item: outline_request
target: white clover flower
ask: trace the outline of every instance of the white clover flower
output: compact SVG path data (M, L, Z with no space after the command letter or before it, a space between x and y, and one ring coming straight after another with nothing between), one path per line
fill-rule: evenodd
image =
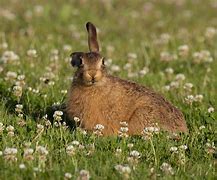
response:
M23 96L22 95L22 87L20 86L14 86L13 88L13 92L14 96L19 97Z
M185 150L189 147L186 145L180 145L179 148L183 150Z
M54 126L57 127L61 126L61 124L57 122L54 122Z
M50 81L49 80L48 85L52 86L56 83L54 81Z
M66 43L63 47L63 50L67 52L71 51L72 49L71 45L67 44Z
M28 87L27 90L31 92L32 91L32 87Z
M0 73L2 73L4 69L1 65L0 68Z
M64 114L63 113L62 111L55 111L53 115L53 116L56 121L61 121L62 119L62 117L60 117Z
M131 168L127 165L119 165L121 164L117 165L116 164L115 168L120 174L129 175L131 172Z
M0 156L4 155L3 154L2 150L1 152L0 150Z
M53 113L57 116L62 116L63 114L63 112L61 111L56 111Z
M17 104L15 110L16 112L21 113L23 108L23 105L21 104Z
M175 54L170 54L169 52L163 51L165 52L161 52L160 55L160 60L165 62L169 62L177 59L177 55Z
M41 155L48 155L48 150L43 146L37 146L36 148L36 152L37 152Z
M207 141L208 141L206 144L206 150L208 154L214 154L216 151L216 147L214 142L210 142L209 138Z
M118 133L119 133L119 137L123 137L127 138L128 136L128 134L127 134L129 130L128 125L128 123L124 121L121 121L120 124L121 125L120 129Z
M8 71L6 74L6 79L9 80L7 79L12 80L17 78L17 73L16 72Z
M119 164L114 167L117 171L121 172L121 170L123 166Z
M169 67L170 68L166 68L165 71L167 74L173 74L174 72L173 68Z
M41 172L41 169L37 167L35 167L34 166L33 171L37 172Z
M89 171L85 170L81 170L79 173L79 176L80 180L89 180L90 179L90 175Z
M184 89L190 92L192 90L193 86L193 84L191 83L185 83L183 87Z
M32 148L27 148L25 149L24 150L24 156L31 155L35 152L34 151Z
M16 155L18 151L16 148L10 148L6 147L3 153L4 157L5 160L8 161L17 161L17 159Z
M159 133L160 129L157 127L146 127L145 129L144 127L144 131L154 133Z
M170 90L170 85L167 85L163 87L163 90L168 91Z
M199 127L199 130L205 129L205 126L203 125Z
M161 52L160 55L160 60L163 61L167 61L165 62L170 61L172 60L171 57L171 56L169 52Z
M36 94L40 93L39 92L39 90L37 89L32 89L32 92Z
M139 71L139 75L141 76L145 76L149 71L149 68L148 67L144 67L143 69Z
M3 49L7 49L8 47L8 43L7 42L3 42L0 44L0 48Z
M24 142L24 146L27 148L29 148L31 146L31 142Z
M27 51L27 55L30 57L37 57L37 51L34 49L30 49Z
M194 101L194 96L192 95L188 95L185 99L186 103L188 104L192 104Z
M125 133L127 133L129 130L129 128L127 127L120 127L120 132Z
M138 77L138 73L136 72L128 72L127 77L129 78L133 78Z
M194 100L196 102L202 102L203 98L203 95L199 94L200 95L195 95Z
M7 63L17 61L19 60L19 57L15 52L11 51L6 51L4 52L3 53L3 54L1 58L4 63Z
M44 7L41 5L35 5L34 7L34 11L37 16L43 15L42 14L44 11Z
M9 133L11 131L12 132L16 129L11 125L10 125L6 127L6 129Z
M72 145L70 145L66 147L66 153L71 156L75 154L76 148Z
M106 45L106 50L108 54L109 55L110 55L114 52L115 48L113 46L109 45L107 47Z
M21 113L19 113L18 116L19 118L23 118L23 114Z
M12 137L16 134L12 131L9 131L7 134L8 136Z
M211 40L211 38L212 40L217 33L217 30L213 27L207 27L205 32L205 36L206 38Z
M25 75L18 75L17 78L19 81L23 81L25 79Z
M145 127L143 131L142 132L143 137L146 141L147 140L151 139L154 134L158 134L160 132L160 128L156 127Z
M74 117L74 121L77 123L81 121L80 120L78 117Z
M169 174L173 175L174 173L173 169L172 169L171 165L165 162L161 164L163 165L160 166L160 168L165 174Z
M71 179L72 178L72 174L67 172L67 173L64 174L65 179Z
M161 43L166 44L170 41L171 37L171 35L167 33L162 33L160 36Z
M6 147L4 151L4 155L15 154L13 155L17 154L18 151L17 148L10 148Z
M102 136L103 135L102 131L104 130L104 126L100 124L97 124L94 128L94 134L98 136Z
M123 166L122 169L122 173L125 174L130 174L131 172L131 168L128 166Z
M172 81L169 86L171 86L169 87L175 89L179 88L179 84L180 85L178 81Z
M171 146L170 151L176 153L178 152L178 148L176 147L172 147Z
M125 121L121 121L120 124L122 127L127 127L128 125L129 124Z
M140 153L138 151L134 150L130 152L130 156L131 156L137 159L140 158Z
M133 149L134 144L132 143L130 143L126 146L131 149L132 147Z
M213 107L209 107L208 109L208 113L213 113L215 109Z
M67 90L61 90L61 94L67 94Z
M194 63L198 63L198 64L202 62L202 57L200 53L201 52L194 52L193 55L193 59Z
M58 55L59 54L59 50L57 49L52 49L51 51L51 55Z
M175 78L177 81L184 81L185 79L185 75L180 73L181 74L177 74Z
M77 146L81 145L80 144L79 141L74 140L74 142L73 140L70 144Z
M5 127L3 123L0 122L0 133L2 133L3 132Z
M132 68L132 64L130 63L126 63L123 68L125 70L130 70Z
M127 55L129 59L136 59L137 58L137 54L135 53L128 53L128 55Z
M112 65L112 61L114 61L110 58L105 61L105 65L109 67Z
M183 45L178 47L178 52L179 56L183 57L187 57L189 53L189 46L187 45Z
M23 105L21 104L17 104L15 108L15 111L19 113L21 113L23 108Z
M96 130L102 131L104 128L104 126L100 124L95 124L97 125L93 128Z
M79 150L84 150L85 148L85 146L81 144L79 144L78 147Z
M116 153L120 154L121 152L122 154L122 149L121 148L117 148L116 151Z
M195 52L193 55L193 62L198 64L201 63L209 63L213 62L213 58L211 57L211 53L207 50L202 50L198 52Z
M111 71L114 72L120 72L121 69L120 68L118 65L112 65L111 67Z
M20 164L19 167L21 169L26 169L26 168L25 164Z
M43 130L44 128L44 126L40 124L37 124L37 130Z

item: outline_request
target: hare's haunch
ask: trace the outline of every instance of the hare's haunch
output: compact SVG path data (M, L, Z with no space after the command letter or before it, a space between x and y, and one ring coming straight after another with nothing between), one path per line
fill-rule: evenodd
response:
M88 33L88 43L90 52L78 52L72 53L71 65L77 67L69 94L67 105L67 113L70 118L79 117L81 121L81 128L91 131L93 131L96 124L101 124L105 127L103 131L103 135L117 135L120 129L120 122L125 120L128 124L129 132L130 135L141 134L144 128L158 125L161 129L173 132L186 132L188 131L185 120L182 113L175 107L160 95L145 87L132 82L121 79L107 74L105 65L104 64L104 58L100 55L96 29L92 23L88 22L86 26Z

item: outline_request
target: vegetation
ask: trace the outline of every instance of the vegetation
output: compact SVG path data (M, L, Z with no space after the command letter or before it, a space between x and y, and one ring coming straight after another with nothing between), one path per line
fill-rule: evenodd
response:
M35 1L1 0L0 5L0 145L0 179L122 179L217 179L217 153L216 149L217 135L217 40L217 18L216 14L217 4L216 0L160 0L148 1L139 0L133 1L109 0L95 1L97 0L61 1L56 0L48 1ZM46 115L48 107L64 103L71 83L74 70L70 64L70 54L75 51L88 51L86 30L84 25L88 21L93 22L98 28L102 54L106 57L106 65L111 73L125 79L129 79L149 87L162 94L182 111L185 116L189 130L189 134L171 134L164 132L159 132L150 127L146 128L140 137L102 137L97 133L90 134L79 128L73 130L60 119L64 119L61 111L55 111L53 123ZM101 126L97 131L103 131Z

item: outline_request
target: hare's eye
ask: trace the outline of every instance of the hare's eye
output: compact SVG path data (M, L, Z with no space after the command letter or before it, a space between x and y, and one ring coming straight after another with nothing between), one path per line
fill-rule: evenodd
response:
M80 57L79 60L79 67L83 67L82 59Z
M106 58L103 58L102 61L102 65L105 65L104 59Z

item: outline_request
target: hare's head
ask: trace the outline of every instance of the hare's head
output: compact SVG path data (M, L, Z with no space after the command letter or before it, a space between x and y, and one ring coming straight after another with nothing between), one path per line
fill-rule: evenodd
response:
M75 81L76 81L84 85L89 85L87 86L99 84L99 82L101 82L104 77L106 73L104 62L104 58L100 55L99 51L99 47L97 39L97 35L96 28L92 23L88 22L86 25L87 30L88 34L88 43L90 52L75 52L71 54L71 63L73 67L77 67L78 68L75 74Z

